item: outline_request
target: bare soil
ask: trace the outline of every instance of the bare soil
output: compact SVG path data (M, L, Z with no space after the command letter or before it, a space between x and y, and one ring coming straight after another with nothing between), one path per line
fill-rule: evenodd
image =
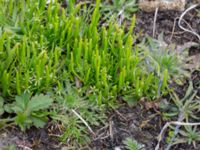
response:
M16 127L10 127L5 129L1 131L0 136L0 150L6 149L10 147L12 145L14 145L15 149L16 150L61 150L64 145L65 144L60 143L57 137L51 136L51 133L53 129L55 133L56 132L56 128L50 123L48 123L48 124L45 128L35 129L37 128L32 128L28 130L25 132L20 131L20 129Z
M102 137L97 139L93 141L92 146L99 150L101 149L110 150L114 149L117 147L121 149L124 149L123 141L127 138L130 138L135 140L142 145L144 145L146 150L147 149L153 149L156 145L157 140L156 138L159 133L159 132L163 125L163 122L161 118L158 114L158 113L153 110L149 110L145 109L142 105L137 105L136 107L132 108L126 105L125 105L120 108L111 112L108 120L108 124L107 131L105 130L101 131L107 134L107 136L102 134Z
M179 28L178 23L178 18L181 16L182 12L178 11L165 11L161 12L159 10L157 16L155 38L157 38L159 34L163 33L165 42L169 44L171 43L175 43L176 45L180 45L185 43L188 42L195 42L199 43L199 42L196 36L191 34L191 33L186 32ZM147 36L145 35L152 36L153 36L153 30L154 16L154 12L149 13L147 12L139 11L136 16L137 16L137 21L136 25L135 32L139 33L143 33L140 35ZM185 15L184 20L188 23L189 23L192 28L196 33L200 34L200 25L199 27L200 21L200 17L196 16L199 10L199 8L192 10L188 13ZM184 27L188 28L184 22L183 24Z
M140 144L144 146L143 150L154 150L158 142L158 136L161 130L166 122L162 118L162 110L159 109L160 104L165 101L168 101L169 97L164 97L156 101L151 102L142 100L134 107L127 106L126 104L122 105L119 109L111 111L109 115L106 128L105 126L100 128L101 132L102 133L98 133L101 137L93 141L91 145L93 149L100 150L114 150L119 147L121 150L126 150L123 141L127 138L132 138ZM171 150L200 150L200 142L196 142L194 148L194 145L189 145L185 143L176 145L171 147ZM197 90L198 92L197 96L200 96L199 80L200 82L200 71L194 71L191 76L191 79L194 85L194 90ZM175 90L179 97L183 97L187 89L189 84L189 80L187 80L184 85L180 86L176 84L171 85ZM164 149L167 144L162 142L166 141L166 137L168 136L168 132L166 132L163 138L160 146L160 150ZM173 121L177 121L177 118L173 118Z

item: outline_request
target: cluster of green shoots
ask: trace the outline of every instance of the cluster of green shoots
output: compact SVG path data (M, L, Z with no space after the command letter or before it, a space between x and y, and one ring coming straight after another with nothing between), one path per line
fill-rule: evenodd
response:
M86 128L77 116L78 112L82 116L88 116L84 118L90 125L98 125L105 117L102 112L105 107L113 106L119 96L129 103L136 102L143 97L154 99L166 93L167 89L167 81L172 74L176 74L177 60L176 55L171 54L164 48L159 47L159 44L149 39L144 42L137 42L137 36L133 32L136 20L135 15L129 27L121 26L117 23L107 21L106 25L102 23L100 0L97 0L95 5L91 14L83 12L91 12L86 4L81 3L76 5L71 0L67 8L63 8L57 0L46 5L46 0L21 0L20 3L14 0L0 0L0 32L0 116L5 112L14 118L1 119L0 122L5 124L10 122L20 126L22 130L26 130L32 126L43 127L49 118L62 124L66 130L61 138L63 141L69 138L76 139L78 144L87 139ZM70 114L77 111L74 115Z
M167 89L167 82L171 75L176 74L178 69L177 57L155 42L150 39L144 42L137 42L137 36L133 32L136 20L135 15L129 28L107 20L105 24L101 24L103 16L100 0L97 0L93 8L89 11L87 4L82 3L75 5L73 1L69 1L68 8L63 8L57 0L51 1L48 5L45 0L21 0L20 3L15 0L0 0L0 105L1 106L0 113L1 117L6 112L15 118L3 120L6 122L13 122L24 130L32 126L43 127L49 117L53 120L59 121L67 127L61 140L66 140L68 137L78 139L78 143L86 138L81 138L85 129L77 116L69 115L76 110L82 116L87 116L86 121L96 126L99 120L105 119L104 115L98 116L102 112L102 107L111 105L116 102L117 97L120 96L127 102L136 101L143 97L154 99L166 93Z
M162 77L157 75L154 71L149 71L148 66L144 63L146 59L145 50L140 48L135 44L136 38L133 34L133 30L135 23L135 16L133 19L129 31L125 33L124 28L112 23L107 26L99 26L100 15L99 11L100 1L98 0L89 22L84 21L84 14L80 16L79 12L82 7L78 5L72 9L62 9L58 2L51 3L47 6L45 0L41 0L37 2L29 0L18 3L13 0L8 1L1 1L3 8L0 13L5 21L1 21L0 36L0 88L4 97L18 95L27 92L35 94L54 90L58 93L62 88L62 84L66 79L70 79L70 81L75 82L75 79L88 89L96 89L98 96L98 103L102 104L103 101L107 101L111 99L115 99L118 94L127 95L125 94L134 95L139 98L145 96L153 98L157 96L157 92L159 87L159 83ZM166 74L166 70L164 70L162 73ZM162 89L166 86L164 83Z

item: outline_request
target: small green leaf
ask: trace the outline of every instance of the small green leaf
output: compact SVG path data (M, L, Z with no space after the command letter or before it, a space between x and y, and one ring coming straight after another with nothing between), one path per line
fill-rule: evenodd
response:
M34 117L32 118L31 118L34 126L38 128L40 128L44 127L44 126L46 122L46 120L42 118L38 118Z
M46 95L40 94L41 95L36 95L33 97L32 98L28 105L28 108L30 112L39 111L39 110L49 108L49 106L53 103L53 99Z
M137 96L124 96L123 99L127 102L129 106L135 106L137 103L139 99Z
M198 12L197 16L200 17L200 12Z
M15 146L13 144L9 146L9 150L15 150Z
M4 112L4 107L3 109L4 101L4 100L1 96L0 98L0 117Z
M1 108L4 104L4 100L0 95L0 106Z
M137 142L135 139L127 138L127 139L123 141L124 146L125 144L126 149L131 150L139 150L144 148L144 145Z
M7 104L5 105L4 106L4 110L8 113L13 113L14 112L13 109L14 105L12 104Z
M15 98L16 102L16 106L17 106L23 110L26 109L26 108L28 105L30 98L31 97L29 93L25 93L20 96L16 96Z
M31 122L31 121L25 114L21 113L17 113L17 115L15 119L15 122L18 126L19 124L19 128L20 127L22 131L26 131L24 130L30 126L28 126Z

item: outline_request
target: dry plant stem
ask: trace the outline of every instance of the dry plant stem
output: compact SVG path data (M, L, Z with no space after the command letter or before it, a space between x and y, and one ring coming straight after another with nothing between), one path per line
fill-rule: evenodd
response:
M122 115L119 111L114 109L114 112L118 115L120 115L118 116L124 120L124 121L128 121L126 117Z
M158 11L158 6L155 11L154 19L153 26L153 38L155 38L155 36L156 24Z
M174 33L176 24L176 20L180 19L178 18L180 17L176 17L174 20L174 22L172 32L170 39L170 42L172 40ZM184 19L181 20L189 27L189 28L192 32L196 32L194 30L188 22ZM184 32L184 31L183 30L183 32Z
M93 136L97 136L96 135L89 125L77 112L73 109L72 108L72 112L82 121L89 130L93 135Z
M26 146L22 145L18 145L18 147L23 149L24 150L32 150L32 149Z
M102 132L100 131L106 130L109 126L109 124L106 124L106 125L98 130L97 130L96 134L98 135Z
M111 140L113 141L113 121L110 121L109 124L109 131Z
M191 33L196 36L197 36L197 37L200 43L200 35L195 32L195 31L187 29L181 25L181 21L182 21L184 16L191 10L197 7L198 6L200 5L198 4L194 4L196 5L193 5L187 9L182 13L178 22L178 26L183 30L187 32Z
M187 21L183 19L182 21L187 25L192 32L195 32L193 28L191 26Z
M171 147L174 140L175 140L176 136L179 132L181 125L178 125L175 127L174 134L170 140L170 141L167 146L164 150L170 150ZM179 115L178 120L178 122L182 122L184 118L183 113L182 111Z
M174 20L173 29L172 28L172 33L170 37L170 43L172 39L174 34L176 23L176 21L180 18L176 17Z
M59 138L60 136L61 138L61 135L53 134L49 133L51 134L47 134L50 136Z
M175 125L186 126L200 126L200 122L194 123L184 122L174 121L170 121L172 122L167 122L162 129L158 137L158 142L155 148L155 150L159 150L160 144L160 143L162 140L162 138L166 129L171 125Z

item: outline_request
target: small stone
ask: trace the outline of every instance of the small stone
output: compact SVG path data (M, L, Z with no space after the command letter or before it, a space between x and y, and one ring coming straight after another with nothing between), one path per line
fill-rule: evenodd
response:
M62 150L67 150L69 149L65 146L60 149Z
M183 11L185 9L186 1L187 0L139 0L139 8L143 10L143 11L150 12L155 11L157 7L160 10L165 11L163 10L168 10Z
M121 148L119 147L115 147L114 150L121 150Z

